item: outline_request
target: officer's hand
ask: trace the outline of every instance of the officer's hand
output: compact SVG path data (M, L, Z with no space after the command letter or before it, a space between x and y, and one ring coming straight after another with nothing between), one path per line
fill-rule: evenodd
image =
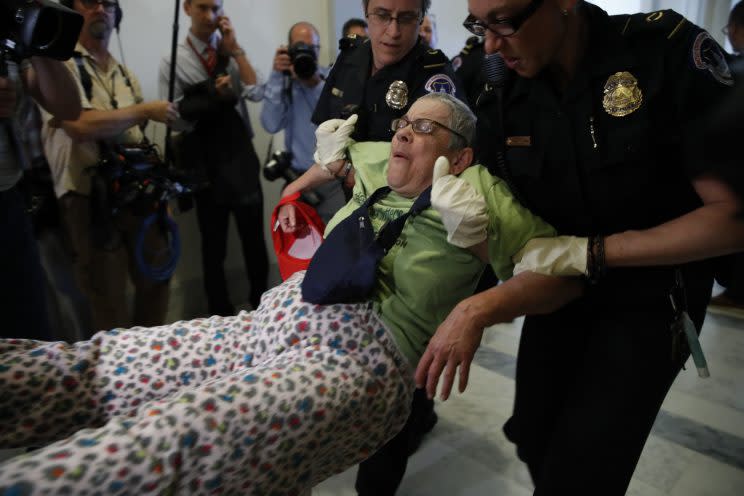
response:
M225 16L220 16L217 21L218 28L222 34L222 38L219 45L220 52L227 55L231 55L235 51L240 49L236 36L235 31L229 18Z
M277 220L282 231L286 233L294 233L300 226L297 225L295 206L290 203L288 203L281 206L277 215Z
M316 131L317 144L314 156L315 161L322 166L326 166L331 163L344 158L346 149L352 141L350 137L353 132L358 117L356 113L345 120L339 119L331 119L320 124Z
M291 71L292 63L289 55L287 45L282 45L277 49L274 60L273 65L273 70L279 72Z
M474 307L471 303L472 297L458 304L439 327L429 343L417 367L415 374L415 381L418 388L426 388L428 398L435 397L440 377L444 373L440 396L443 401L449 397L454 381L456 372L459 366L459 382L458 389L460 393L464 392L467 386L470 367L475 353L480 343L484 328L476 323L479 319L474 318L473 313Z
M233 95L233 89L231 77L230 75L225 75L216 78L215 83L215 90L219 96L224 97L229 97Z
M14 83L9 78L0 78L0 118L10 118L15 114L17 97Z
M439 212L448 234L447 239L449 243L462 248L467 248L482 242L486 239L489 220L488 211L484 198L466 181L449 173L450 165L447 157L441 156L435 162L433 173L431 199L432 207Z
M179 115L175 104L167 101L154 101L143 104L145 111L146 119L163 123L169 125L178 119Z

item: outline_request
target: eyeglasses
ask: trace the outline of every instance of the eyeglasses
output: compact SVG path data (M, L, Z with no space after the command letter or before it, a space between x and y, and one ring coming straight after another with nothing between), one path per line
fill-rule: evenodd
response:
M487 31L492 31L497 37L508 37L514 35L520 28L539 8L542 4L544 0L532 0L522 11L515 15L510 17L498 19L490 22L482 22L470 14L462 24L466 29L477 36L485 36Z
M109 11L113 11L117 8L118 2L114 0L81 0L82 5L87 9L91 10L96 8L99 4L103 6L104 10Z
M371 24L388 27L392 21L396 20L399 26L412 26L419 23L421 19L419 12L407 12L399 13L397 17L391 15L391 13L386 11L369 12L366 15Z
M391 123L391 130L396 132L405 128L410 124L414 132L418 134L432 134L435 128L436 127L440 127L448 131L463 140L463 143L467 144L467 141L463 135L456 131L440 123L430 119L420 118L412 121L405 117L395 118Z

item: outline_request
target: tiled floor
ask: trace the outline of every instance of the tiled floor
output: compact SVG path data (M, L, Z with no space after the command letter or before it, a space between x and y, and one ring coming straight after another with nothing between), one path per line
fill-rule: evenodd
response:
M634 475L628 494L642 496L744 496L744 313L721 313L710 311L701 338L711 372L711 379L699 379L693 366L680 374L665 402ZM516 458L514 447L504 437L500 428L512 410L515 363L521 320L512 324L496 326L486 331L481 349L477 354L468 389L464 395L455 395L445 403L436 403L440 421L410 461L408 470L398 496L479 495L524 496L532 494L532 485L525 466ZM325 482L314 489L313 496L353 496L354 468Z

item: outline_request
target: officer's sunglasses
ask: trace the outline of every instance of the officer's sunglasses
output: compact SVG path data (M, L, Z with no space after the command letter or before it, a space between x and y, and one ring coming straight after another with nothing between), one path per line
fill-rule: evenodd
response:
M514 35L520 28L539 8L543 4L543 0L532 0L522 11L513 16L503 18L488 22L484 22L476 19L471 13L462 24L466 29L477 36L485 36L487 31L490 31L499 37L508 37Z
M422 118L411 121L405 117L401 117L393 120L391 124L391 130L396 132L405 128L410 124L414 132L418 134L432 134L436 127L440 127L448 131L461 139L466 145L467 141L463 135L456 131L434 120Z
M81 0L81 3L86 9L91 10L95 9L98 5L102 5L105 11L113 11L116 9L118 2L114 0Z

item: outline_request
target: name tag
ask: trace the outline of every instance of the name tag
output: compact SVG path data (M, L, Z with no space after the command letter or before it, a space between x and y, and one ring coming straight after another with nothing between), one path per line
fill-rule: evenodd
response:
M531 136L512 136L506 138L505 142L507 146L512 147L531 147Z

